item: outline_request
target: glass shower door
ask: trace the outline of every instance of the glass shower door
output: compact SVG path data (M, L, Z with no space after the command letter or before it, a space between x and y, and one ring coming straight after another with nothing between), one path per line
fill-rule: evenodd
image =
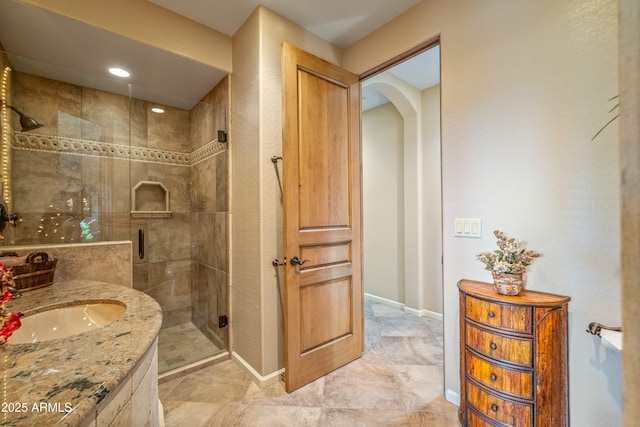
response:
M42 126L25 130L18 115L3 107L2 133L3 197L9 212L19 215L20 221L5 230L3 245L11 245L76 244L129 240L129 136L129 97L65 82L18 70L35 61L7 52L1 52L8 65L3 66L3 104L34 117ZM46 69L47 64L37 64L36 70ZM126 93L126 85L121 84L120 89Z
M227 223L228 219L227 172L227 145L217 142L217 129L225 129L228 86L226 77L211 93L188 109L183 109L134 100L138 105L131 110L141 114L131 122L146 125L138 134L147 136L139 142L132 137L131 179L132 187L131 237L134 244L134 287L147 293L160 303L164 318L159 337L159 373L165 374L211 361L226 352L228 339L227 291L228 287ZM163 110L154 113L153 108Z

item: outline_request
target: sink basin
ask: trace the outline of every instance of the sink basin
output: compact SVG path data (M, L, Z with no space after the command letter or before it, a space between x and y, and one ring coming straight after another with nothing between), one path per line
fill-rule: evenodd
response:
M101 328L120 318L126 312L126 305L118 301L96 302L82 301L69 306L57 307L21 318L21 327L14 331L8 342L14 344L34 343L66 337Z

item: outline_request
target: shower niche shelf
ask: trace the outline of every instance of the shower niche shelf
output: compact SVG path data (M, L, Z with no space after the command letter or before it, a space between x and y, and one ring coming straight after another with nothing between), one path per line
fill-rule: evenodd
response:
M132 188L132 205L131 218L157 218L170 217L172 214L169 207L169 191L166 186L159 182L147 181L141 181Z

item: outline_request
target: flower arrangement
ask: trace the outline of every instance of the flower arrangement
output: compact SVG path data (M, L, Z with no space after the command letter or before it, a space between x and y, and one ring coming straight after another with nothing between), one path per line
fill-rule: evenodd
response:
M527 250L520 248L521 240L513 238L509 238L501 231L495 229L494 234L498 239L497 244L499 249L492 252L483 252L476 255L476 259L482 262L486 265L485 269L494 273L515 274L524 274L527 268L534 260L542 255L534 250Z
M20 315L10 312L3 307L4 302L10 300L13 296L9 287L10 286L15 287L15 283L11 272L0 262L0 345L11 336L13 331L17 329L21 326Z

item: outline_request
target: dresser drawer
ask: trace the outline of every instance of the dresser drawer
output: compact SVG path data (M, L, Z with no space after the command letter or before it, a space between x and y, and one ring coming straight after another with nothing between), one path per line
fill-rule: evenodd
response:
M497 366L467 350L466 353L466 364L468 376L489 387L521 398L530 399L533 397L532 387L533 383L533 376L532 372L520 371Z
M467 391L467 402L471 408L473 408L483 415L507 425L516 427L532 425L532 405L518 403L502 399L482 390L471 382L467 381L466 385Z
M465 427L494 427L495 425L496 424L488 422L482 418L473 410L469 410L467 416L468 421Z
M465 340L468 347L473 349L480 353L496 359L528 367L532 366L532 340L521 338L515 338L499 335L477 327L467 321L465 326L466 332Z
M486 301L466 295L466 317L477 322L491 327L519 332L528 333L532 333L532 308L528 306L505 305Z

